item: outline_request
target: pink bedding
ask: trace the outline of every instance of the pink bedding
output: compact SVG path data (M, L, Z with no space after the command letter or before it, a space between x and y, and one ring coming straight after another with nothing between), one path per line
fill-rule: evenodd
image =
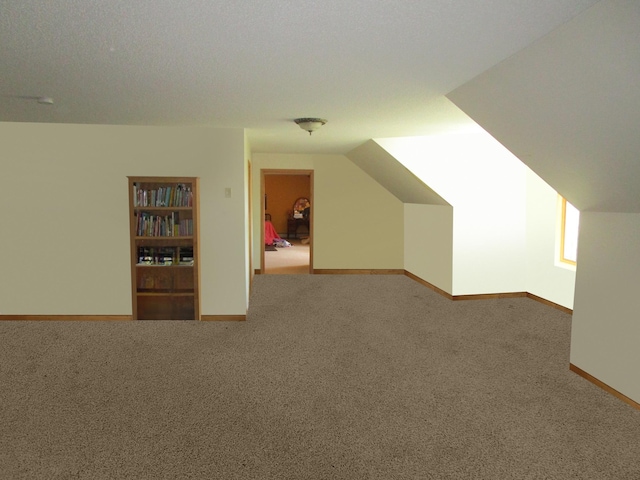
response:
M265 245L271 245L273 244L275 239L280 239L280 238L271 222L269 221L265 221L264 235L265 239Z

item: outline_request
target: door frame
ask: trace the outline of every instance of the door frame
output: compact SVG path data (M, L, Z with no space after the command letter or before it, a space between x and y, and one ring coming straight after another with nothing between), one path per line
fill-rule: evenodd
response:
M247 176L248 180L247 185L249 185L248 192L248 237L249 235L248 248L249 274L249 295L252 290L254 277L255 273L253 268L254 254L253 256L254 227L252 219L253 219L253 179L252 162L250 158L247 161Z
M313 255L314 233L314 179L314 170L302 169L260 169L260 201L261 205L260 210L261 214L260 225L260 261L260 274L266 273L265 264L264 224L265 213L265 175L288 175L309 176L310 186L310 190L309 199L311 204L310 208L309 237L309 274L313 274Z

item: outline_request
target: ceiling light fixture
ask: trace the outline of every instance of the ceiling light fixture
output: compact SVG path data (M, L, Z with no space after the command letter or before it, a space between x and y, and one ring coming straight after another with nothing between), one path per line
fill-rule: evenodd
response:
M1 94L0 93L0 97L31 100L36 100L38 104L51 105L55 104L53 98L46 96L19 95Z
M304 130L309 132L310 135L316 130L328 122L326 119L314 118L298 118L294 120L297 125Z

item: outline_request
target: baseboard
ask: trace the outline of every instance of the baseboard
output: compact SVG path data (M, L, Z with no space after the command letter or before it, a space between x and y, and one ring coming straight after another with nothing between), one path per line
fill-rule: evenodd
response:
M246 321L246 315L201 315L201 321Z
M130 315L0 315L0 321L132 321L132 316Z
M364 275L405 275L424 286L449 299L455 301L498 299L526 297L571 315L573 311L568 308L527 292L519 292L488 294L462 295L452 295L427 281L406 270L398 269L314 269L313 274L320 274L347 275L351 274ZM7 320L43 320L66 321L132 321L132 315L0 315L0 321ZM201 321L246 321L246 315L201 315ZM256 274L262 274L261 269L255 269Z
M132 321L132 315L0 315L0 321ZM246 321L246 315L201 315L201 321Z
M426 287L432 290L450 300L453 300L453 296L447 292L434 285L429 282L406 270L404 270L404 275L408 277Z
M630 398L601 381L595 377L584 371L578 367L570 363L569 369L578 375L602 389L608 393L612 395L636 409L640 410L640 403L636 402Z
M313 274L351 275L400 275L404 274L404 270L400 269L313 269ZM258 275L263 273L261 269L255 269L254 273Z
M315 274L323 274L346 275L352 274L359 275L400 275L404 274L404 270L400 269L314 269L313 272Z
M453 297L454 301L483 300L495 299L514 298L523 298L527 297L527 292L504 292L506 293L484 294L455 295Z
M572 309L571 309L550 301L543 298L527 292L526 296L531 299L543 304L550 306L554 308L570 315L574 314Z
M573 315L573 310L535 295L528 292L515 292L488 294L458 295L452 295L406 270L404 272L405 276L406 276L449 299L455 301L480 300L514 298L521 298L525 297L554 308L570 315Z

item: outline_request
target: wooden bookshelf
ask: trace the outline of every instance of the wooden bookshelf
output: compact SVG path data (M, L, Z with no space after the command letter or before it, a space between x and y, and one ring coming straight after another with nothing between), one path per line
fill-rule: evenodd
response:
M128 177L131 259L132 313L134 320L200 320L199 229L199 202L198 177Z

